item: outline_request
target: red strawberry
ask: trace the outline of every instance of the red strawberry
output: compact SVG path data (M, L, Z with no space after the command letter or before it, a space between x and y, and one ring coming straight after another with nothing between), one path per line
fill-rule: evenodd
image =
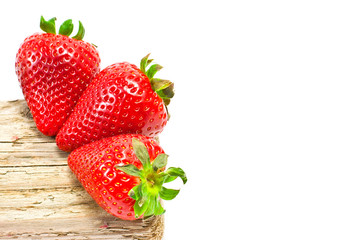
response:
M173 199L180 191L163 187L163 184L174 180L178 177L182 178L184 185L187 180L184 171L180 168L168 168L165 172L164 170L167 163L167 156L159 145L151 138L142 135L130 134L126 134L103 139L83 146L75 150L68 156L68 165L86 190L97 203L108 212L119 218L126 220L132 220L143 217L163 214L164 210L159 199L169 200Z
M96 48L92 45L82 40L86 31L79 20L79 32L72 38L68 37L72 33L73 27L72 20L70 19L64 22L60 27L59 34L56 34L55 25L56 17L46 21L41 17L40 27L47 33L36 33L26 38L20 47L16 56L16 72L26 101L30 109L37 127L44 135L55 136L73 109L79 98L87 86L100 69L100 58Z
M126 62L113 64L101 71L91 83L79 100L73 112L59 132L56 141L59 148L65 151L71 151L85 144L107 137L114 136L119 134L134 133L154 137L162 131L168 120L167 106L174 94L173 89L173 85L170 81L154 78L155 73L162 68L160 65L156 64L150 66L148 70L146 69L152 60L148 60L148 55L141 60L140 69L134 65Z

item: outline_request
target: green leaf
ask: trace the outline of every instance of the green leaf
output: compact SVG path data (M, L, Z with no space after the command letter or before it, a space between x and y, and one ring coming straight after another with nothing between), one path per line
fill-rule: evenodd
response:
M167 200L171 200L175 198L178 194L180 191L181 190L169 189L168 189L164 187L163 186L159 194L162 199Z
M166 107L170 104L170 100L174 95L174 84L170 81L157 78L154 78L155 74L160 70L162 69L162 66L158 64L154 64L152 65L147 69L148 65L154 60L152 59L148 59L150 54L150 53L143 58L142 59L140 63L140 70L145 73L145 75L149 78L152 88L162 99ZM166 109L169 117L170 116L168 110L169 109Z
M163 68L161 65L157 64L152 64L154 65L151 65L149 69L146 72L147 77L151 80L157 72Z
M150 161L150 157L146 145L137 138L132 138L132 144L133 150L137 158L141 161L143 168L138 168L131 164L122 166L116 165L116 169L119 169L130 175L139 177L140 183L129 191L128 195L135 200L134 209L135 216L138 218L142 216L146 218L152 215L162 215L165 211L161 203L164 200L173 200L181 190L169 189L163 186L164 183L172 181L179 177L181 178L184 184L187 182L186 173L180 168L175 168L173 167L169 168L165 171L158 171L166 167L168 160L168 155L164 153L158 155L151 164Z
M146 73L146 68L148 65L148 58L150 54L150 53L148 54L144 57L141 59L140 66L140 70L144 73Z
M164 181L165 183L170 182L174 180L178 177L180 177L185 185L187 181L187 178L185 172L180 168L170 167L170 169L169 167L165 173L167 176Z
M135 217L137 218L144 214L146 210L147 210L149 205L150 199L148 199L142 198L141 201L136 201L134 205L134 209Z
M84 28L82 23L81 22L80 20L79 22L79 28L77 34L73 37L71 38L78 40L82 40L84 38L85 32L85 28Z
M49 33L56 34L56 30L55 23L56 19L55 17L50 19L51 20L46 21L43 17L44 16L41 16L40 23L40 27L44 32Z
M167 165L168 155L166 154L159 154L155 159L152 164L154 171L158 171L157 170L162 168L166 166Z
M169 99L173 97L174 95L174 84L170 81L157 78L153 78L151 81L151 85L153 90L164 100L165 99Z
M135 218L138 218L140 215L141 217L142 211L143 208L139 206L138 202L135 202L134 207L133 205L134 210Z
M170 98L174 97L174 85L172 82L170 85L166 86L166 87L156 91L157 94L163 99L172 99Z
M60 26L59 30L59 34L67 36L70 36L71 32L72 33L74 25L73 24L71 19L67 19L69 20L64 21L62 25Z
M141 181L140 184L136 186L135 186L129 191L128 195L135 200L139 200L143 197L143 193L142 191L143 185Z
M161 203L158 199L155 204L154 215L161 215L165 213L165 211L161 204Z
M148 208L149 202L149 195L147 191L146 186L140 182L140 184L132 188L129 193L129 196L136 200L134 205L134 209L135 217L137 218L141 216Z
M145 197L146 199L149 194L148 193L147 187L146 189L146 184L143 184L143 182L140 182L140 184L138 186L136 194L137 198L137 200L142 201L144 200L140 200Z
M152 63L154 59L148 59L146 65L146 67L151 64L151 61Z
M170 99L165 99L167 98L163 99L166 109L166 111L168 115L168 119L167 120L171 119L170 118L170 114L167 108L167 107L170 103Z
M151 165L150 163L150 159L148 151L146 147L142 142L135 138L133 138L132 141L133 149L135 153L135 154L142 164L144 168L144 169L148 169Z
M152 86L154 91L162 90L163 89L167 88L174 83L170 82L172 81L157 78L153 78L151 81Z
M149 216L154 215L155 208L157 200L158 201L159 201L157 197L156 196L152 196L149 198L149 202L147 208L148 209L144 212L144 216L146 217Z
M132 199L137 200L139 199L138 192L137 194L138 190L139 185L138 185L134 187L129 191L128 195L132 198Z
M128 164L123 166L116 165L115 168L120 170L124 172L129 175L139 177L141 176L141 173L139 169L133 165L132 164Z
M177 176L172 176L165 174L166 176L164 182L165 183L171 182L178 178Z

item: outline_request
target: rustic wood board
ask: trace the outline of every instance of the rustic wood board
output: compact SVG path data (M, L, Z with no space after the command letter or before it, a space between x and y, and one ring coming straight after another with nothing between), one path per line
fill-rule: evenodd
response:
M67 153L60 151L57 147L54 138L42 135L37 129L35 125L24 100L17 100L8 102L0 101L0 239L110 239L127 240L131 239L158 240L162 239L164 227L164 216L152 217L146 220L124 221L109 214L96 204L82 187L67 165Z

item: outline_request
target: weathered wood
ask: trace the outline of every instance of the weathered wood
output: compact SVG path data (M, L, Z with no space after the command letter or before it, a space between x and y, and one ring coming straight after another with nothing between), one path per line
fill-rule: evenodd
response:
M7 102L0 102L0 239L110 239L133 239L160 240L163 235L164 221L163 216L150 218L146 220L124 221L112 216L99 207L85 191L67 166L67 153L60 151L57 147L54 138L42 135L37 129L27 109L26 103L22 100Z

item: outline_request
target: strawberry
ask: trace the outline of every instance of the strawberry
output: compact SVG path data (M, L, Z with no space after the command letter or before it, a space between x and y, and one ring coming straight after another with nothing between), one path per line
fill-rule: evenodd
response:
M179 176L185 185L187 179L185 173L181 168L169 168L165 171L168 155L165 154L163 150L152 138L141 135L133 134L126 134L107 138L85 145L71 152L68 158L68 165L86 190L97 203L104 209L111 214L125 220L133 220L154 215L159 215L164 213L164 209L161 203L161 199L170 200L174 198L180 191L166 188L162 184L175 180Z
M157 135L162 131L168 120L167 106L174 94L173 89L173 85L170 81L154 78L155 73L162 68L159 64L148 65L153 61L148 59L149 54L141 60L140 69L136 65L125 62L113 64L102 70L89 85L89 86L79 100L73 112L59 132L56 138L56 141L59 148L65 151L71 151L85 144L107 137L114 136L120 134L135 133L153 137Z
M100 59L99 54L94 46L82 40L85 33L82 23L79 20L79 32L73 37L68 37L72 33L73 27L71 18L60 25L59 34L56 34L55 23L56 17L47 21L41 16L40 27L46 33L37 33L27 37L21 45L17 53L15 67L19 82L26 101L32 114L37 127L43 134L50 136L55 136L72 111L79 98L89 83L100 70Z

